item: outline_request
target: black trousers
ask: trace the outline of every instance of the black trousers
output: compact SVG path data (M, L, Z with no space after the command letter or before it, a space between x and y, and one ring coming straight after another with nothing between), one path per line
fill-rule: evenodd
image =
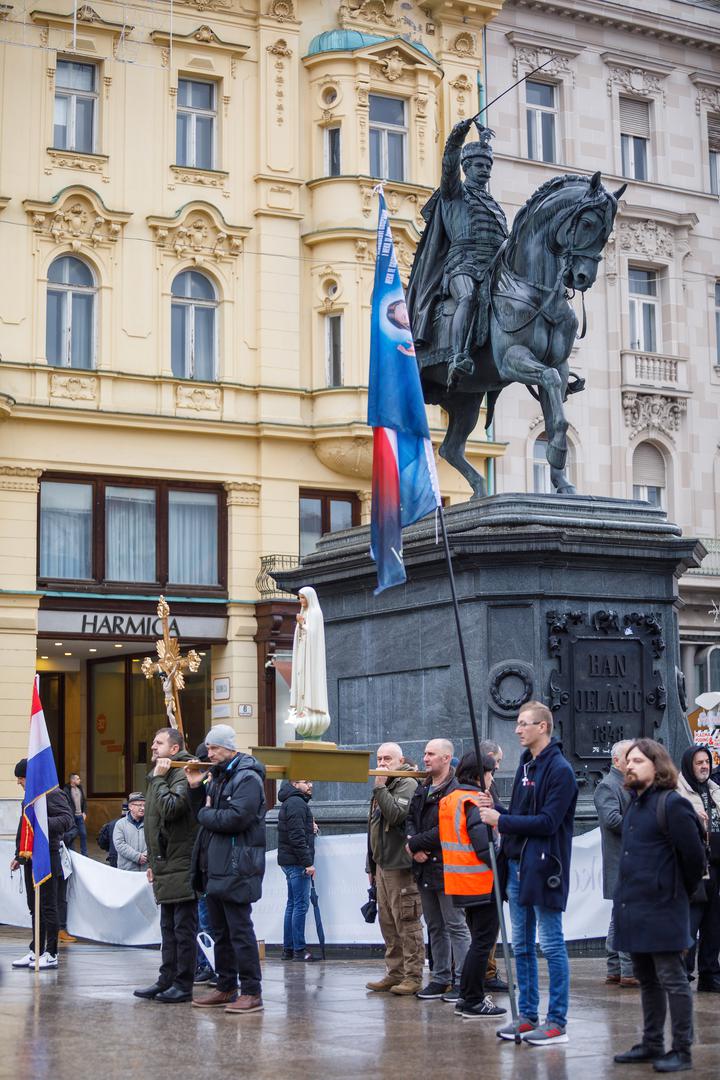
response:
M670 1011L672 1035L672 1050L690 1053L693 1040L693 999L687 976L683 954L679 952L663 953L631 953L635 976L639 980L644 1023L643 1044L650 1049L664 1052L664 1027L668 1006Z
M496 905L491 898L489 903L467 906L465 910L466 918L471 935L471 944L463 964L459 990L460 997L470 1006L479 1004L485 997L484 983L489 955L496 942L499 926L499 919Z
M56 957L58 950L58 934L59 930L57 894L58 877L62 875L59 852L51 852L51 877L40 886L40 907L39 950L40 956L46 951ZM32 861L24 863L24 877L27 901L32 920L33 934L30 944L30 951L35 952L35 892L32 875Z
M707 900L700 904L690 904L690 933L694 940L699 936L699 944L688 951L686 963L688 975L694 972L696 953L699 977L707 979L720 979L720 867L711 863L710 870L710 878L705 880Z
M218 991L231 992L236 989L239 976L241 995L260 996L262 976L257 942L251 916L251 905L219 900L207 895L208 914L215 936L215 968L218 978Z
M161 957L162 961L157 982L165 988L173 986L184 992L191 992L195 974L197 946L196 941L198 919L196 900L173 903L160 903L161 940Z

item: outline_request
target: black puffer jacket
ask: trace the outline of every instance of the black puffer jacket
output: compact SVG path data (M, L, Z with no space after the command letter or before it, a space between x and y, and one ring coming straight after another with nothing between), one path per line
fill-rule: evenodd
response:
M444 890L443 865L439 831L439 801L457 787L453 769L445 783L430 793L431 777L418 786L412 798L406 824L406 832L408 845L412 853L423 851L429 856L427 861L421 863L413 860L412 867L419 888L439 892Z
M239 753L227 763L212 767L210 784L189 789L189 797L200 827L193 852L192 879L196 889L218 900L246 904L260 900L265 866L266 832L265 823L266 807L263 782L266 770L260 761L245 753Z
M64 791L58 787L48 792L47 797L47 807L49 842L49 849L52 855L59 852L59 846L64 836L74 825L74 815L72 807ZM22 814L21 816L16 835L16 848L15 857L19 858L19 851L22 823Z
M313 817L308 804L311 796L300 792L289 780L283 780L277 798L281 804L278 816L278 853L277 860L279 866L290 866L311 867L314 862L314 838Z

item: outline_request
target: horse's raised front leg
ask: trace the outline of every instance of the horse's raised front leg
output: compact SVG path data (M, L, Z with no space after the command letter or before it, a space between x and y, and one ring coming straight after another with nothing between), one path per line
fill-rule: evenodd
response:
M485 479L466 459L464 453L466 442L477 423L483 394L471 395L456 394L448 397L443 404L449 418L447 433L439 450L440 456L463 475L473 490L473 498L481 498L487 494Z
M537 385L540 392L545 391L549 411L545 413L548 437L546 455L551 468L564 471L567 455L567 440L566 435L568 424L564 411L563 398L563 381L561 375L555 368L546 366L539 361L531 350L524 346L513 345L503 354L501 362L498 366L499 373L504 380L519 382L528 385Z

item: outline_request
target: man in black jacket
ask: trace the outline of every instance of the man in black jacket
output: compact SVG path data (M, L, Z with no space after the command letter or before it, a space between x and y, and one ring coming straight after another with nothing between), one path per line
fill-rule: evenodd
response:
M316 958L306 949L305 934L305 922L310 900L311 881L314 874L314 849L315 827L313 817L308 804L312 796L312 782L304 780L291 781L283 780L278 795L280 806L278 817L278 865L282 868L287 882L288 896L284 919L283 959L311 962Z
M64 791L56 787L46 795L51 869L51 876L40 885L39 968L43 970L58 967L58 920L57 887L58 879L62 874L59 847L64 834L73 827L74 819L72 809ZM12 963L12 968L28 968L35 965L35 894L32 872L32 859L24 856L20 850L22 815L17 831L15 856L10 864L11 872L23 866L26 896L33 924L33 933L28 954ZM15 766L15 776L20 787L25 791L27 771L27 759L23 758Z
M71 773L68 782L63 789L73 810L75 826L75 832L69 846L74 842L75 836L80 838L80 851L83 856L88 855L86 822L87 814L87 799L78 773Z
M233 727L220 724L210 729L205 740L208 758L213 764L210 783L205 788L201 771L186 768L190 801L200 826L193 853L192 872L195 889L206 896L209 917L215 934L215 966L218 979L217 990L192 1002L195 1007L221 1007L231 1014L242 1015L263 1010L261 975L258 947L251 916L251 904L260 899L265 865L265 828L264 765L251 756L237 751ZM236 991L240 976L240 996Z
M653 740L642 738L632 744L626 756L626 784L634 796L623 818L622 849L613 912L616 948L632 954L635 975L640 981L644 1025L642 1042L613 1058L617 1064L651 1062L657 1072L683 1071L692 1068L691 1049L693 1038L693 1004L684 961L684 951L691 946L689 897L696 889L705 871L705 856L701 826L691 804L675 791L679 775L665 748ZM672 1051L664 1054L664 1025L669 1005L672 1033Z
M424 754L424 766L429 775L414 793L407 818L407 847L413 859L413 868L418 886L432 953L432 970L430 983L416 995L422 1000L440 999L457 1002L460 992L451 985L452 976L451 965L454 959L455 976L459 983L464 961L472 940L464 914L445 893L439 829L439 802L457 787L451 762L454 751L452 742L445 739L434 739L427 744Z

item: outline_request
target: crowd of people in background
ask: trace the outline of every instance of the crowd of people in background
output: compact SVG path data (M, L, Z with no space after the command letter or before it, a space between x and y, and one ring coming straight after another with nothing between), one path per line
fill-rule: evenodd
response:
M368 819L366 873L375 896L385 951L385 975L367 983L368 991L449 1003L463 1020L503 1019L496 1033L502 1039L538 1046L567 1042L570 972L562 920L568 899L577 781L553 731L553 713L540 702L528 702L519 711L515 728L521 754L506 806L493 779L504 752L491 740L457 760L451 741L435 737L424 747L422 779L394 741L380 745ZM602 840L603 895L614 903L606 944L608 988L639 989L643 1024L641 1042L614 1057L619 1064L650 1062L658 1073L681 1071L692 1067L694 967L699 992L720 993L720 786L711 776L713 762L709 749L694 745L684 752L678 771L662 744L643 738L614 745L609 772L593 793ZM165 1004L187 1003L239 1015L262 1010L262 972L251 912L261 893L266 847L264 766L236 747L234 729L222 723L211 728L193 760L178 730L163 727L155 735L146 792L131 792L121 815L97 837L118 869L146 873L160 909L161 963L155 984L134 992L138 998ZM287 882L282 959L307 963L317 959L306 946L305 925L314 875L317 826L310 808L311 781L284 781L279 790L278 862ZM40 969L58 967L58 939L63 930L62 846L79 839L83 855L87 851L86 800L80 777L72 773L65 788L52 790L47 799L52 874L40 889ZM490 996L509 991L494 959L499 926L498 890L509 905L518 994L516 1018ZM32 866L25 850L21 818L12 870L23 867L27 897L32 898ZM548 969L548 1005L541 1012L536 939ZM35 930L29 952L12 966L35 966ZM664 1025L669 1010L672 1035L671 1050L665 1050ZM14 768L19 785L24 788L27 760ZM427 950L431 975L423 986ZM192 764L199 759L211 762L209 769ZM203 933L215 952L201 947Z

